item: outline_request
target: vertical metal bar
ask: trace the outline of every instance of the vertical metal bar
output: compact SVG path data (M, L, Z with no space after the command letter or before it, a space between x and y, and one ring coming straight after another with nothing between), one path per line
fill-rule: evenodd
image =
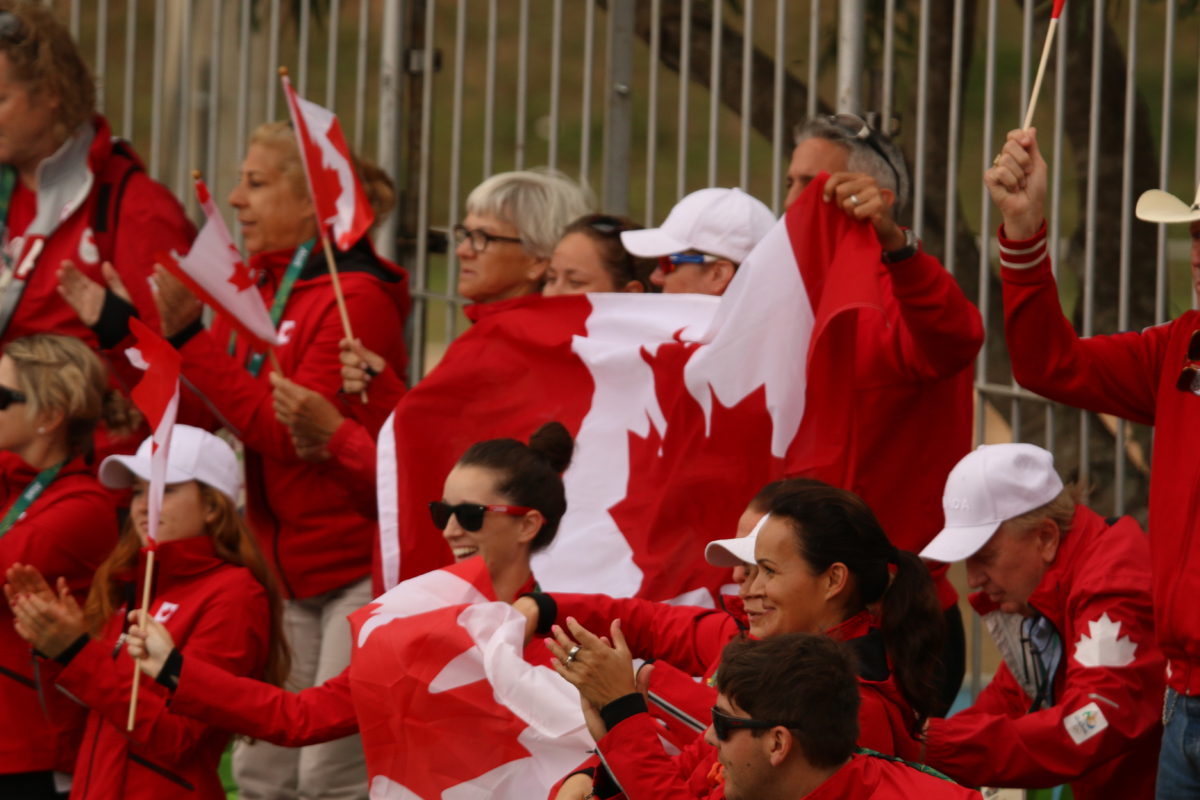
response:
M157 179L161 179L160 164L161 121L164 111L163 104L163 71L165 56L165 23L166 17L165 0L156 0L155 9L154 37L154 71L152 79L151 153L150 158L150 174Z
M389 175L397 174L399 165L398 152L400 137L400 117L399 89L404 71L401 37L401 0L385 0L380 49L377 164ZM428 158L427 138L431 121L430 101L433 79L433 9L436 3L427 0L426 34L423 55L423 84L422 153ZM423 189L419 200L424 217L417 228L418 252L417 263L421 269L427 269L427 254L422 255L422 248L427 248L429 164L424 164L421 178ZM394 211L379 224L375 247L386 258L395 260L398 211Z
M279 61L280 29L281 25L280 14L280 0L271 0L269 29L266 95L266 115L268 120L276 120L276 94L280 79L276 69L280 66Z
M1031 87L1031 63L1034 46L1033 28L1034 24L1034 0L1024 0L1023 4L1020 88L1020 119L1023 120L1026 115Z
M180 44L179 71L178 148L176 152L176 168L174 182L175 193L178 197L189 198L192 193L188 191L188 173L191 157L191 132L192 56L192 39L193 5L192 0L184 0L180 5Z
M750 98L752 89L754 42L754 22L755 0L746 0L743 15L742 79L741 84L739 159L739 187L745 191L749 192L750 152L751 127L750 123L751 109Z
M367 83L367 60L369 37L369 12L371 0L361 0L359 8L358 43L356 65L355 102L355 129L354 136L355 148L356 152L362 152L365 136L365 103Z
M297 80L298 91L301 96L307 98L308 94L307 89L311 7L311 0L300 0L299 16Z
M950 94L948 128L948 143L946 185L946 202L945 217L946 221L944 263L947 270L953 275L956 268L956 246L958 193L957 189L961 123L962 50L963 46L963 0L954 0L952 30L952 51L950 69Z
M521 0L519 10L517 95L516 100L515 165L516 170L524 169L527 141L526 125L527 121L529 14L529 0Z
M249 119L248 108L250 89L250 50L251 28L251 3L241 0L240 5L239 36L237 115L237 133L236 152L240 154L244 152L249 134Z
M1061 256L1061 234L1063 170L1064 154L1067 62L1067 34L1071 9L1064 6L1061 12L1057 35L1056 54L1053 150L1054 155L1050 169L1050 239L1048 249L1051 256L1052 272L1057 277ZM1058 421L1061 410L1053 404L1047 404L1045 410L1045 447L1053 452L1056 448Z
M69 29L72 39L79 40L81 16L81 0L71 0L69 16Z
M655 198L657 167L658 102L659 92L659 67L661 44L661 0L652 0L651 9L651 28L648 70L646 156L646 187L644 217L644 224L651 227L655 222Z
M712 3L713 11L710 52L708 141L707 186L717 186L717 159L720 89L720 67L722 44L722 11L723 3L718 0Z
M328 18L325 107L335 111L338 58L338 52L340 25L340 0L331 0Z
M595 0L585 0L584 53L581 81L582 85L580 157L579 177L581 184L588 186L591 143L591 116L594 55ZM609 51L611 57L611 47Z
M1105 28L1105 0L1095 0L1093 20L1093 41L1091 71L1093 77L1091 81L1089 123L1087 192L1083 283L1083 307L1081 336L1087 337L1093 334L1095 291L1096 234L1099 221L1097 217L1100 111L1103 56L1103 35ZM1080 457L1079 472L1081 484L1086 487L1089 483L1090 467L1090 415L1085 412L1080 413Z
M929 30L930 0L920 0L917 83L917 118L913 180L913 230L918 238L922 238L924 223L925 183L927 122L929 65ZM952 234L947 230L947 243Z
M455 28L454 76L451 124L450 163L449 185L447 193L448 209L447 229L453 228L460 210L460 192L463 104L465 71L466 25L469 14L467 0L458 0ZM458 269L459 265L455 248L447 247L446 276L446 297L454 297L456 292ZM455 308L451 302L445 310L444 331L444 340L448 343L455 338L457 325Z
M865 59L864 53L865 18L865 0L841 0L838 7L837 88L836 111L858 114L862 113L861 81Z
M632 152L633 112L631 90L634 74L635 0L610 0L607 23L606 61L608 72L606 83L606 110L604 132L604 207L614 213L628 215L630 194L630 165ZM651 162L647 167L652 173L654 166Z
M815 116L818 105L819 91L820 0L810 0L809 17L808 62L808 90L806 109L806 117L811 118ZM777 37L776 61L777 65L783 62L782 31L780 26L776 29ZM777 11L782 20L782 0ZM776 69L781 75L783 71Z
M416 261L420 268L420 284L418 288L424 291L427 287L425 277L428 271L428 232L430 212L430 192L432 153L432 141L434 46L435 15L437 4L434 0L427 0L423 49L422 114L420 137L420 166L418 178L418 203ZM447 314L454 314L453 307L447 309ZM394 57L399 58L398 47Z
M497 0L489 0L488 4L485 83L483 163L483 174L485 178L493 173L494 130L496 80Z
M221 69L223 50L222 22L223 16L223 0L216 0L212 5L212 9L208 95L208 99L204 168L205 177L215 187L217 179L218 163L219 116L221 91Z
M122 136L127 139L132 140L134 135L133 127L134 121L134 105L135 101L134 88L135 62L137 37L137 0L126 0L126 16L124 74L122 120Z
M94 66L96 81L96 102L97 108L102 114L105 110L107 65L108 16L108 0L98 0L97 4L96 35L96 53Z
M1124 120L1124 139L1122 169L1122 203L1118 287L1118 330L1124 331L1129 329L1129 301L1133 212L1132 203L1133 177L1133 136L1137 98L1136 83L1136 67L1138 51L1138 24L1139 0L1130 0L1126 57L1127 63ZM1119 419L1115 438L1114 455L1115 470L1114 479L1114 503L1113 514L1119 516L1124 513L1125 505L1126 460L1125 456L1126 436L1126 423Z
M784 71L785 49L785 25L786 9L785 0L776 0L773 97L772 102L772 146L771 177L772 181L771 204L773 212L777 215L781 213L783 197L782 188L782 160L784 148L783 126L784 122ZM810 83L808 100L811 105L815 100L815 85Z
M558 144L560 109L560 99L562 56L562 0L553 0L551 64L550 81L549 138L547 164L552 169L557 167Z
M690 84L691 38L691 22L692 0L683 0L681 7L681 21L679 88L678 105L676 199L681 198L686 191L687 130L688 105Z
M1163 78L1160 155L1160 187L1169 188L1170 169L1171 132L1173 109L1173 90L1174 40L1177 3L1167 2L1165 6ZM1169 285L1167 247L1167 229L1165 225L1158 225L1155 301L1155 322L1162 322L1168 318L1168 301Z
M882 95L881 110L882 124L885 132L891 134L891 122L893 113L894 97L895 26L895 12L896 0L886 0L885 7L884 39L882 77Z
M981 154L981 170L986 171L991 165L991 158L995 148L994 140L997 26L997 0L988 0L985 25L986 35L985 76ZM981 311L986 335L990 302L991 202L987 191L981 193L980 218L981 241L979 251L979 287L978 306ZM970 689L972 698L977 698L982 689L982 638L977 615L972 614ZM986 430L985 411L987 400L983 391L978 391L976 397L976 443L984 443ZM987 347L981 347L977 359L976 382L988 382L988 360Z

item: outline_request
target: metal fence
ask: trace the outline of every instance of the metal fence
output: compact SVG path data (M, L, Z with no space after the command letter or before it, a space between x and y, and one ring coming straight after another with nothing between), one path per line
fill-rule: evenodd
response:
M914 175L910 222L984 312L989 338L977 366L977 438L1039 441L1056 452L1060 466L1092 489L1092 504L1104 512L1145 512L1150 434L1146 430L1046 403L1012 382L1003 345L993 235L996 219L980 180L1007 129L1020 125L1046 27L1050 0L921 0L917 2L788 0L288 0L56 0L101 80L100 101L118 133L132 139L154 174L190 201L187 172L200 166L221 193L231 185L251 127L283 114L275 67L288 65L301 93L336 110L356 149L379 162L397 181L400 205L377 233L378 245L410 269L416 305L409 335L418 376L429 370L463 325L453 252L446 237L471 186L497 171L539 165L558 167L596 188L603 209L656 223L683 193L707 186L740 186L780 211L792 125L812 114L838 109L874 113L904 147ZM1036 120L1051 169L1050 238L1065 305L1083 333L1135 328L1168 319L1194 303L1186 264L1187 231L1134 222L1132 204L1144 188L1161 187L1189 199L1200 176L1200 44L1193 2L1068 2ZM975 683L980 662L975 630Z

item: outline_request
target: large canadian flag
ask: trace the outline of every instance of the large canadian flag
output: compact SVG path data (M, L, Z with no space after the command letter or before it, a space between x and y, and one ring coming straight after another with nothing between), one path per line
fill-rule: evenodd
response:
M295 91L288 77L284 74L281 78L304 164L310 191L319 221L324 226L331 226L335 243L340 250L348 250L369 230L374 221L373 212L355 171L348 146L336 115L327 109L300 97Z
M858 313L879 312L879 246L873 231L820 199L824 180L817 180L745 260L723 298L683 295L596 294L561 298L525 298L468 309L476 323L453 343L438 366L404 397L380 433L377 470L384 586L450 562L450 551L428 517L427 502L442 497L442 482L457 459L474 441L509 436L524 439L547 420L559 420L576 436L576 456L564 477L569 507L554 543L533 562L543 588L709 604L727 574L703 562L704 542L733 534L737 518L760 487L783 476L806 475L844 486L853 472L851 403Z
M130 328L135 338L135 346L127 349L126 356L135 367L144 371L143 376L130 392L133 402L146 418L152 430L151 471L148 493L148 543L152 547L156 544L157 531L165 488L171 436L176 420L179 403L179 379L182 357L174 347L136 318L130 320Z
M256 343L258 348L264 350L277 343L276 331L257 286L257 275L243 260L203 180L196 178L195 189L206 219L187 255L182 257L177 254L160 254L159 262L183 282L208 305L224 314L240 335Z
M593 742L585 727L577 691L549 668L523 659L524 618L506 603L496 602L482 557L478 557L405 581L350 616L354 648L348 675L366 759L372 800L465 800L469 798L541 798L566 773L585 759Z

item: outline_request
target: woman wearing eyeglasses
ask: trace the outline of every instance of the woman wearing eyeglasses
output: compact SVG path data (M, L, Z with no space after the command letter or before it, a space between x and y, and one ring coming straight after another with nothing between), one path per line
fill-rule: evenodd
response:
M914 554L895 550L865 504L850 492L812 481L774 498L754 544L758 569L746 593L751 637L766 638L785 633L823 633L848 643L858 656L861 700L859 745L881 752L911 758L919 756L912 739L938 700L935 685L943 620L928 571ZM594 595L554 594L521 599L515 606L531 620L529 630L553 634L547 641L559 673L578 688L610 730L629 715L646 712L646 702L636 688L630 657L662 659L694 675L711 675L725 644L740 634L736 621L725 612ZM699 738L678 756L679 781L698 797L721 796L708 779L716 756L712 747ZM601 797L614 788L608 773L596 765L593 776L584 772L568 777L557 797L578 799L594 788ZM607 749L603 731L597 729L601 759ZM596 633L611 636L612 646L602 642Z
M514 439L495 439L476 443L464 453L445 480L442 499L430 503L430 513L459 560L480 556L486 564L498 599L507 602L537 588L530 566L531 555L552 543L567 505L561 475L570 462L574 444L567 430L558 422L544 424L525 444ZM317 686L295 693L233 675L198 658L177 655L169 632L151 620L147 628L131 627L128 652L139 661L144 672L172 690L171 711L232 731L288 747L307 745L353 734L359 729L351 699L349 669ZM532 643L525 654L531 662L545 664L548 655L541 643Z
M46 572L63 576L70 591L82 600L95 570L117 541L116 509L111 495L101 487L87 458L95 426L103 417L113 429L129 422L123 405L108 388L106 369L86 343L70 337L42 333L8 342L0 359L0 576L14 563L31 564ZM82 728L84 712L64 695L42 682L27 644L16 634L8 605L0 611L0 797L56 797L53 770L69 772L74 760L74 738Z
M593 214L579 218L567 226L550 259L542 292L544 296L555 296L599 292L628 292L639 293L648 291L649 276L656 266L654 261L634 256L624 248L620 236L622 232L642 228L628 218L601 214Z

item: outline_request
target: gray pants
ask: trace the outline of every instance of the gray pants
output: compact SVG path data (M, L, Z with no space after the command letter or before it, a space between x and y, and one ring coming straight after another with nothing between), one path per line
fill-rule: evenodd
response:
M330 742L301 748L283 748L261 741L252 742L238 741L233 752L233 774L243 800L367 800L368 790L364 756L360 737L355 735ZM343 671L349 663L351 648L350 626L345 617L371 600L370 577L317 597L285 601L284 624L292 655L291 673L285 687L294 691L320 684Z

